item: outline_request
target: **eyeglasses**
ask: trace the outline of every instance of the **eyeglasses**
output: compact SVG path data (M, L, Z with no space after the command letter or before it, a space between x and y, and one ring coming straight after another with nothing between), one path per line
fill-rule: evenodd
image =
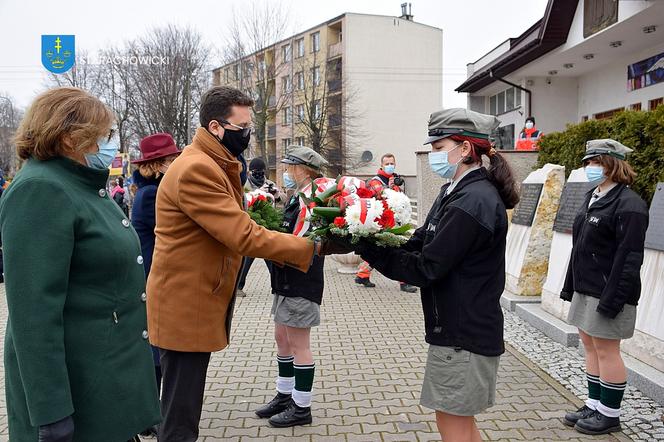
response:
M219 123L224 125L228 125L242 131L242 137L246 137L250 135L252 131L252 127L245 127L236 125L226 120L219 120Z

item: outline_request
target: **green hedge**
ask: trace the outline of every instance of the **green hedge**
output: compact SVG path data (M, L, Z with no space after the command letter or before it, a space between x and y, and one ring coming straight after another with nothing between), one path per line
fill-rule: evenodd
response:
M650 204L657 182L664 181L664 106L660 106L652 112L636 111L629 111L621 112L612 118L604 120L590 120L583 123L568 125L566 131L547 134L539 141L540 151L538 162L540 167L547 163L559 164L565 166L567 175L573 170L582 166L581 159L585 150L585 141L593 139L612 138L635 150L627 160L638 174L632 188Z

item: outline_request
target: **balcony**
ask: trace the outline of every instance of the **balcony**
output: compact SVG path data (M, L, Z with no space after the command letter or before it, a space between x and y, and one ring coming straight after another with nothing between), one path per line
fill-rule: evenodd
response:
M276 125L272 125L274 126L268 126L267 134L267 138L269 139L273 139L276 138Z
M339 43L332 44L328 46L328 59L331 59L342 55L343 45L342 47L342 42L337 42Z

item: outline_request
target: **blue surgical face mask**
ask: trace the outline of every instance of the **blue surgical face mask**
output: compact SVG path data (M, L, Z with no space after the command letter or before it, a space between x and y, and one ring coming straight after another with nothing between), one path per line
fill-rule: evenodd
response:
M463 144L464 143L459 143L455 148L449 151L430 152L428 156L429 156L429 164L433 171L439 175L444 178L449 179L453 178L457 170L458 164L450 164L448 158L448 154Z
M604 168L600 166L587 166L584 168L588 181L592 184L600 184L607 179L604 173Z
M112 163L119 149L119 143L117 137L112 137L109 139L106 137L102 137L96 142L99 148L98 152L85 154L85 158L89 167L102 170L107 169Z
M395 170L395 165L387 165L383 167L383 170L388 174L394 174Z
M297 183L290 176L288 172L284 172L283 174L283 178L284 186L289 189L296 189L297 187Z

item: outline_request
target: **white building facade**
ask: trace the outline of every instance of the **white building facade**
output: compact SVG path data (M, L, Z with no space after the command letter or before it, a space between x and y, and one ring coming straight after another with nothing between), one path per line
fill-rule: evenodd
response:
M593 119L607 118L622 110L651 110L664 102L664 1L616 0L550 0L544 17L519 37L507 40L475 62L468 64L468 79L455 90L468 93L468 107L477 111L497 115L500 120L499 139L503 148L512 149L528 115L535 117L538 128L545 134L564 130L567 124Z

